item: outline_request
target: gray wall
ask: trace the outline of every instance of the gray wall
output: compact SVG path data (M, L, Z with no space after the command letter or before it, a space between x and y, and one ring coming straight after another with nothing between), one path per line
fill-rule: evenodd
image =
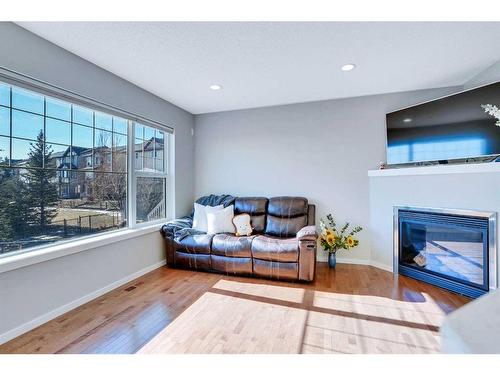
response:
M484 85L495 82L500 81L500 61L497 62L478 74L464 84L464 89L469 89L475 87Z
M74 306L85 300L86 296L94 296L97 291L113 286L128 278L157 266L164 260L163 242L158 233L151 233L134 239L107 245L99 248L41 263L0 274L0 342L39 324L64 310L64 306ZM95 99L102 102L172 126L175 130L175 193L176 215L188 213L192 205L194 180L194 154L191 130L194 125L193 115L84 60L27 31L12 23L0 22L0 66Z
M235 195L259 196L296 195L304 196L317 205L317 220L331 211L340 222L348 221L367 229L360 234L360 246L348 253L343 250L339 256L345 261L370 262L369 211L369 185L367 171L378 167L379 162L385 160L385 112L458 91L462 87L456 87L326 101L200 115L196 116L195 133L195 196L213 193L227 193ZM324 254L320 253L320 259L324 259Z

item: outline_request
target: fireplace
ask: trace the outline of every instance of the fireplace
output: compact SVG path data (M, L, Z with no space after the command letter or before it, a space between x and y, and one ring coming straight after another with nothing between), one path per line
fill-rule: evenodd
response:
M410 207L399 207L394 207L394 272L420 280L473 298L478 297L497 287L496 244L496 213L460 210Z

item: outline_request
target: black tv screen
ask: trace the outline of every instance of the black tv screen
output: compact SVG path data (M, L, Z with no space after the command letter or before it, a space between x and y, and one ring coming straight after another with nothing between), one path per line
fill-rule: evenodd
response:
M386 114L387 132L387 164L400 164L433 161L445 161L485 157L500 154L500 82L462 92Z

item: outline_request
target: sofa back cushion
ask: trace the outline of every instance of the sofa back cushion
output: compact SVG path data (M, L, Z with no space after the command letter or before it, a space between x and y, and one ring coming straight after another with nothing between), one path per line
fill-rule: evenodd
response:
M302 197L275 197L269 199L266 224L265 234L278 237L294 237L300 229L308 225L308 211L309 207L307 199Z
M266 212L268 203L268 199L263 197L239 197L235 199L235 205L234 209L235 215L245 213L250 215L251 219L251 224L254 229L252 233L263 233L265 229L266 225Z

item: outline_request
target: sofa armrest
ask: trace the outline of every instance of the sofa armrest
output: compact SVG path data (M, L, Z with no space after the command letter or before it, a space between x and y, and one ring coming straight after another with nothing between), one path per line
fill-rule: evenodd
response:
M303 228L298 232L296 236L299 241L309 240L312 241L316 241L318 237L316 230L316 227L313 225L309 226L307 226Z
M168 265L173 266L175 265L174 246L174 239L177 235L183 231L189 230L192 226L193 219L189 216L173 220L172 220L163 225L160 231L162 235L165 239L166 260Z
M160 231L164 238L169 239L173 239L178 231L192 227L193 221L192 217L186 216L181 218L172 220L163 225Z
M317 240L318 236L316 232L316 227L312 225L303 228L297 233L296 237L298 241L299 251L299 280L304 281L310 282L314 280L315 276L316 262L316 258Z

